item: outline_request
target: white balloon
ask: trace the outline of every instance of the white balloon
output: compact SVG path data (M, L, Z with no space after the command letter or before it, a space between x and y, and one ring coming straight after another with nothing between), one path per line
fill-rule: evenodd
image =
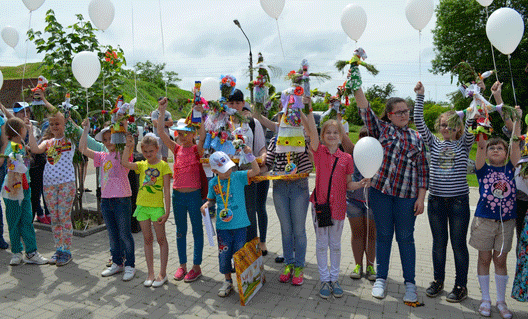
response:
M353 152L354 163L359 170L363 177L368 178L372 178L377 172L381 166L383 159L383 149L381 145L378 140L372 137L367 136L362 138L355 144Z
M208 78L203 79L201 83L201 87L200 89L201 95L205 100L209 101L218 100L220 97L220 93L221 95L219 84L219 80L211 77L206 77Z
M3 75L0 69L0 90L2 88L3 84Z
M481 5L485 7L489 6L493 1L494 0L477 0L477 2Z
M92 0L89 5L89 15L91 20L98 29L102 30L106 30L110 26L113 21L115 13L115 8L113 4L110 0Z
M7 26L2 29L1 34L2 38L6 44L13 48L16 46L19 40L19 36L17 30L11 26Z
M357 4L349 4L343 9L341 17L341 25L346 34L353 40L358 41L365 29L367 22L367 16L365 11L362 7Z
M72 70L75 77L82 87L87 88L91 87L98 77L101 71L101 67L99 59L96 53L88 51L82 51L76 55L73 59L72 64Z
M260 2L261 6L266 13L271 17L277 20L280 15L282 12L285 4L285 0L260 0Z
M414 29L421 30L429 23L434 11L434 4L433 0L407 0L405 11L407 19Z
M30 11L34 11L38 9L45 1L46 0L22 0L24 4Z
M492 44L495 47L504 54L508 55L514 52L523 37L524 29L524 23L520 14L512 8L500 8L490 15L486 24L486 33L489 40Z

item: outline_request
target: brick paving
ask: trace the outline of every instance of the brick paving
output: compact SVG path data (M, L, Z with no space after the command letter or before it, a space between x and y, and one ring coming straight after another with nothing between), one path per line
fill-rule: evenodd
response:
M191 284L173 281L172 276L179 265L177 256L174 218L170 217L166 227L170 247L168 273L169 283L160 288L145 288L142 284L146 276L146 265L143 250L142 233L135 234L137 275L131 282L123 282L120 275L104 278L100 274L109 258L107 232L105 231L84 238L74 237L72 247L73 261L65 267L25 265L9 267L10 251L0 251L0 318L226 318L263 318L274 317L299 318L478 318L476 311L479 304L480 294L476 277L476 250L470 247L469 298L460 304L452 304L445 301L447 292L434 299L426 297L424 292L433 276L431 257L432 240L426 213L417 219L415 236L417 250L416 279L420 301L425 303L425 307L411 308L402 303L404 291L401 266L397 245L394 241L389 275L388 294L384 300L377 300L370 295L372 283L365 279L351 280L348 275L354 267L350 243L351 233L347 222L342 238L342 254L340 283L345 292L343 298L324 300L318 296L319 285L315 251L315 238L309 217L307 223L308 244L304 286L298 287L279 283L278 278L283 266L274 262L275 257L281 253L280 225L274 209L270 191L268 201L268 256L264 257L267 283L245 308L239 304L238 293L233 293L227 298L218 298L217 293L224 277L218 272L218 255L215 247L211 247L205 242L202 267L204 275L197 281ZM507 290L507 302L517 318L528 318L528 305L515 301L509 297L516 258L512 250L507 258L510 278ZM48 259L54 251L51 232L36 229L39 251ZM452 252L449 247L447 264L446 289L450 290L454 283L454 265ZM95 197L92 192L85 195L85 205L95 207ZM477 201L478 189L471 189L472 212ZM95 184L95 174L88 174L88 186L93 189ZM192 256L192 235L188 233L188 256ZM159 267L159 248L155 245L155 267ZM491 297L495 299L495 283L491 275ZM501 318L494 306L491 317ZM8 239L6 219L4 237ZM310 182L312 190L314 181L313 175Z

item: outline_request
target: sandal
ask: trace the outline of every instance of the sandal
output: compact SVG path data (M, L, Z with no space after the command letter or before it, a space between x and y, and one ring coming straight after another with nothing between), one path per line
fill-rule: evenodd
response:
M497 304L496 305L502 318L507 319L509 319L513 317L513 313L508 309L506 302L500 301L502 302L497 302Z
M486 317L490 317L491 315L491 301L489 300L481 300L481 303L478 310L479 314Z

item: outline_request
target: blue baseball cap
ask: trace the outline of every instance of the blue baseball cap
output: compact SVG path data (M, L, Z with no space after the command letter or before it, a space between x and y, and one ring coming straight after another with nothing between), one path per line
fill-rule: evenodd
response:
M13 112L16 113L17 113L25 109L26 108L30 108L31 106L26 102L15 102L13 105Z

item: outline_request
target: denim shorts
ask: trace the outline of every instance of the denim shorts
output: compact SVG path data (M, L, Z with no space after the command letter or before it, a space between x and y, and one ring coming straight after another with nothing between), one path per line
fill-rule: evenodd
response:
M246 242L246 235L247 231L245 226L242 228L227 230L217 229L217 234L219 254L219 267L220 273L225 274L231 273L232 267L231 260L234 254L244 246Z
M367 217L367 208L365 207L365 203L354 200L347 200L347 218ZM368 211L368 218L372 220L374 220L374 216L371 208Z

